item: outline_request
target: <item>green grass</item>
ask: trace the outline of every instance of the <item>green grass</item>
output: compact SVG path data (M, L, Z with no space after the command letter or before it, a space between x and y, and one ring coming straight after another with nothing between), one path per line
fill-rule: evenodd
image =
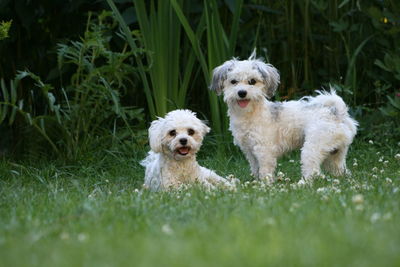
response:
M279 170L286 175L270 189L246 182L235 192L217 192L207 193L195 188L182 192L164 193L136 192L143 180L143 169L138 164L138 160L145 154L139 151L137 158L130 158L116 153L101 160L94 159L85 161L79 165L68 166L55 162L40 162L25 164L16 164L4 160L0 162L0 266L265 266L269 265L290 266L400 266L400 170L400 160L394 157L400 150L398 145L382 148L377 144L355 144L347 161L353 173L352 178L318 180L311 186L295 187L300 171L297 152L280 160ZM242 155L235 150L224 157L211 158L207 145L199 156L201 164L214 169L222 175L235 174L241 181L248 181L249 168ZM362 195L362 199L357 199L356 195ZM352 166L355 160L359 166Z

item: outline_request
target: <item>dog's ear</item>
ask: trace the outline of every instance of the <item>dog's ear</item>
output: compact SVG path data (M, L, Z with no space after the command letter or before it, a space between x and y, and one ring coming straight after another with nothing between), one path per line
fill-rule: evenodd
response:
M227 61L223 64L215 68L213 71L212 82L211 80L210 90L214 91L219 95L221 94L224 88L224 83L227 78L227 73L232 70L232 68L234 64L234 60L230 60L228 61Z
M163 127L165 119L161 118L157 118L159 119L152 121L151 125L148 131L149 135L149 143L152 151L158 153L162 152L162 145L163 131Z
M265 86L263 89L267 97L270 98L274 95L277 88L280 82L280 76L278 71L273 65L264 63L260 60L255 60L253 64L255 68L259 71L262 77Z
M200 129L202 136L204 136L208 133L209 133L211 129L209 129L211 128L207 126L206 121L201 121L201 131Z

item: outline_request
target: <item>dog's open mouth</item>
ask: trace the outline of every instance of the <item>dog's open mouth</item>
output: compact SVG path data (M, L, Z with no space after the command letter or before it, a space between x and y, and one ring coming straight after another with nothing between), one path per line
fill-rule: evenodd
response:
M182 147L181 147L176 150L178 154L182 155L183 156L187 155L188 153L189 155L190 147L184 146Z
M249 104L250 100L246 99L247 100L237 100L238 105L242 108L248 107L246 106Z

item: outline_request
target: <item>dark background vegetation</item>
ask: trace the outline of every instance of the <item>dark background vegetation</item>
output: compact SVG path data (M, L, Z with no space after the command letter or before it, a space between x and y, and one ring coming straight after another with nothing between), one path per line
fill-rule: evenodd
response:
M0 5L0 22L12 21L7 38L0 40L0 155L4 157L58 157L76 160L82 155L96 151L110 151L129 152L142 149L146 144L146 130L151 119L175 108L189 108L197 112L200 117L209 119L213 130L212 142L228 135L224 104L206 90L212 69L231 57L247 58L256 47L259 55L278 68L281 74L281 83L276 100L292 100L313 93L317 89L334 87L350 106L352 115L361 122L359 140L379 139L383 142L398 142L400 137L400 5L399 1L356 0L248 1L141 1L113 0L123 19L110 9L110 1L63 0L1 0ZM124 27L129 25L129 35Z

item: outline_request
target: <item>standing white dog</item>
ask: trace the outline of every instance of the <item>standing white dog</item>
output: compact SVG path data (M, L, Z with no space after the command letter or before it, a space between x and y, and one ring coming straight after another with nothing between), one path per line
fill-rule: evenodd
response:
M193 112L189 110L176 110L168 113L164 118L160 118L152 122L149 131L149 141L151 149L147 157L140 163L146 168L145 173L145 186L154 191L173 189L177 188L184 184L188 184L198 182L210 190L215 185L232 186L229 182L212 171L200 166L196 160L196 154L201 148L203 137L211 130L206 124L197 118Z
M234 138L234 143L240 147L250 164L252 175L269 183L274 182L274 173L277 163L277 158L288 151L301 147L302 177L308 181L314 176L321 174L320 164L335 175L342 175L348 172L346 168L346 156L348 149L356 134L358 123L349 116L347 106L333 89L330 93L321 91L317 97L305 97L298 101L278 102L271 102L266 99L273 96L280 82L280 77L278 72L273 66L255 58L255 53L247 60L241 61L234 59L228 61L214 69L212 83L210 89L219 94L224 93L224 100L228 106L228 115L230 119L230 129Z

